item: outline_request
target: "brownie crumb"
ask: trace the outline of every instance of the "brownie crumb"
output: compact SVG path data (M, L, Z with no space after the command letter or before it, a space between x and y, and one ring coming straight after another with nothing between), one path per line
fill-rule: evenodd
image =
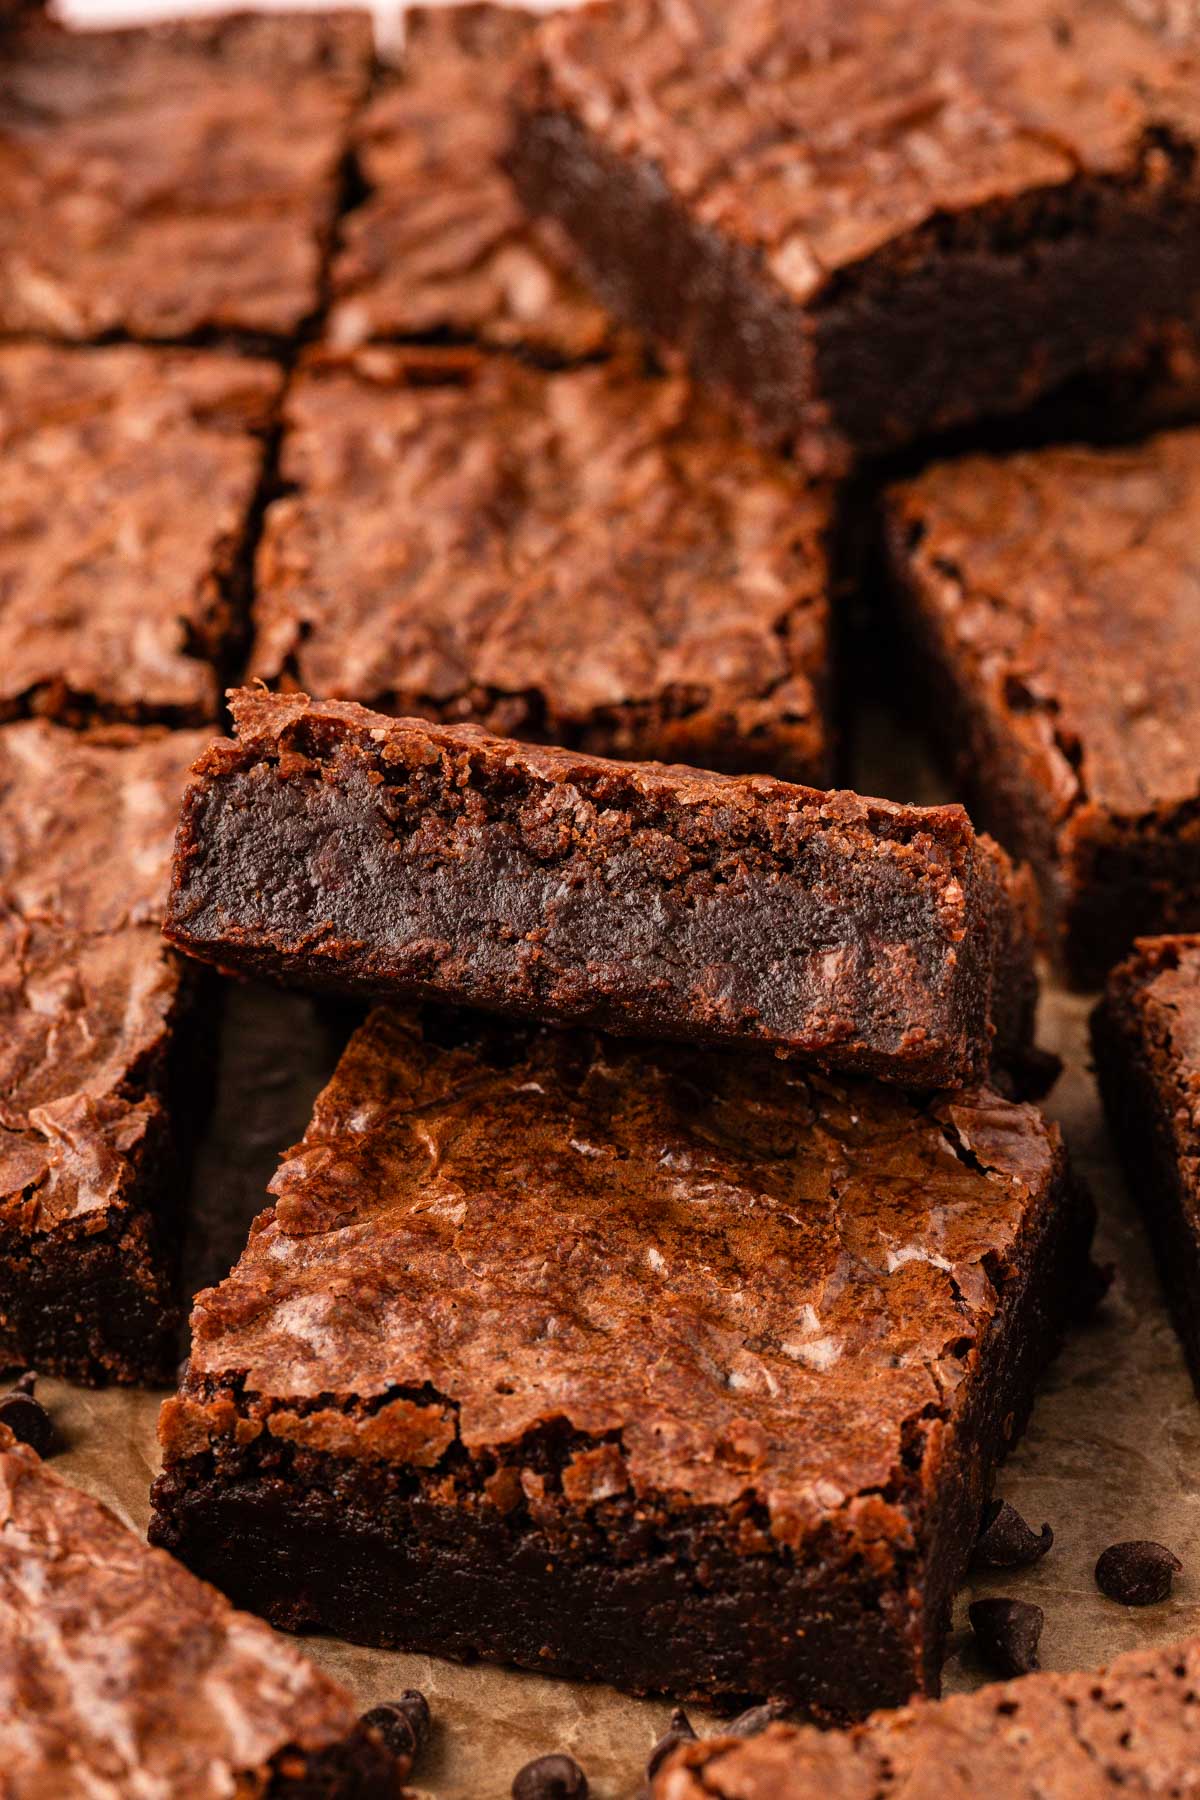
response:
M379 1704L363 1715L361 1723L378 1734L387 1749L399 1758L406 1759L410 1767L427 1741L431 1728L431 1715L427 1698L418 1690L404 1690L397 1699Z
M524 1766L514 1778L511 1791L513 1800L587 1800L589 1790L586 1775L574 1758L562 1753L553 1753L535 1759Z
M0 1398L0 1423L7 1426L18 1441L30 1447L43 1459L53 1455L60 1446L59 1437L49 1412L33 1395L37 1376L31 1371L26 1371L7 1394Z
M1031 1603L1005 1598L989 1598L972 1603L969 1609L969 1618L981 1656L993 1670L1005 1678L1019 1677L1040 1668L1038 1648L1044 1624L1044 1614L1041 1608Z
M982 1528L973 1553L973 1562L978 1567L1007 1569L1028 1566L1037 1561L1048 1552L1054 1542L1054 1534L1049 1524L1043 1524L1040 1533L1034 1531L1010 1503L1002 1500L993 1500L985 1513Z
M671 1715L667 1729L654 1745L647 1760L645 1773L647 1781L651 1780L670 1752L681 1743L696 1740L697 1735L684 1709L676 1709Z
M762 1704L753 1706L736 1717L724 1728L726 1735L744 1739L757 1736L773 1722L786 1717L793 1710L788 1700L772 1699Z
M1182 1571L1183 1564L1166 1546L1150 1540L1134 1540L1112 1544L1100 1555L1095 1568L1095 1579L1100 1590L1106 1597L1125 1605L1142 1606L1159 1603L1170 1595L1174 1576Z

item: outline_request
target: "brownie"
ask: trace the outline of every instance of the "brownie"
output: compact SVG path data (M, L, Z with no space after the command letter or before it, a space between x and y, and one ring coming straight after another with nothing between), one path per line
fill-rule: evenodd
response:
M269 507L258 565L252 674L310 692L609 755L682 761L824 783L830 770L831 495L805 485L785 463L748 445L729 420L682 379L647 378L623 363L544 374L503 358L453 357L447 362L370 349L350 358L312 357L288 390L281 468L286 493Z
M1021 1424L1083 1265L1088 1209L1070 1182L1058 1134L1033 1110L981 1088L925 1099L865 1081L838 1082L771 1058L629 1045L578 1033L496 1026L476 1042L463 1027L379 1007L352 1040L300 1146L287 1153L237 1268L195 1303L191 1361L178 1397L164 1405L153 1536L238 1600L290 1629L326 1628L354 1641L454 1657L482 1656L565 1676L713 1700L770 1692L830 1720L936 1688L952 1592L964 1569L996 1462Z
M727 1737L686 1745L667 1760L651 1786L654 1800L884 1800L884 1796L937 1795L946 1800L1046 1800L1049 1795L1091 1800L1106 1796L1182 1795L1194 1790L1196 1769L1194 1709L1200 1677L1200 1638L1123 1654L1102 1670L1036 1674L941 1701L917 1701L910 1707L877 1715L850 1731L820 1732L807 1725L776 1723L750 1741Z
M9 344L0 349L0 719L35 710L77 723L100 719L196 723L217 717L222 686L245 631L254 514L266 456L265 437L280 395L282 372L266 361L206 352Z
M231 1795L312 1800L402 1800L403 1786L396 1760L359 1720L352 1696L259 1622L233 1610L221 1596L160 1551L149 1549L108 1508L57 1476L0 1424L0 1759L7 1793L19 1800L45 1795L67 1800L122 1794L153 1800L221 1800Z
M536 14L506 5L468 4L410 9L405 16L405 54L402 72L381 86L354 127L353 143L366 197L344 220L332 272L332 304L325 335L342 348L373 340L464 341L520 350L553 362L574 362L610 348L615 330L607 314L570 271L570 249L554 221L528 221L498 161L511 133L507 93L536 23Z
M960 1086L988 1067L996 1021L1004 1027L998 1051L1026 1047L1034 992L1030 947L1009 891L1007 861L990 841L977 839L961 807L911 808L773 781L656 764L621 763L492 737L478 729L390 719L355 705L245 690L230 696L238 739L217 741L196 764L180 818L166 936L186 952L221 966L328 993L437 999L638 1035L752 1045L910 1084Z
M1178 8L1148 9L1129 0L1064 0L1062 5L961 0L818 0L799 8L778 0L719 7L692 0L627 0L560 13L540 34L534 68L518 85L522 124L510 164L525 202L566 227L599 293L617 314L683 351L694 372L734 394L770 440L792 442L812 465L837 468L932 434L1016 411L1080 373L1153 364L1164 343L1198 343L1200 323L1200 39Z
M1200 937L1179 936L1140 940L1131 956L1111 973L1103 999L1092 1016L1092 1038L1096 1068L1110 1130L1127 1174L1129 1190L1145 1218L1170 1307L1194 1379L1200 1391L1200 1151Z
M322 270L341 198L350 111L365 89L371 58L371 26L366 12L242 14L107 31L71 32L36 23L7 45L0 66L0 166L4 171L5 204L0 215L0 331L80 341L114 336L177 341L212 335L279 341L291 339L317 310L322 297Z
M0 727L0 1326L0 1363L32 1366L88 1382L161 1379L175 1362L178 1173L174 1149L201 1101L202 1071L191 1066L187 1051L203 1042L196 976L161 940L172 834L187 767L205 741L198 733L140 733L125 727L88 735L36 720Z
M1200 432L1180 431L1121 448L1056 447L1004 457L977 456L936 465L890 494L887 529L894 587L928 718L942 737L957 784L976 817L1038 872L1057 953L1077 985L1096 985L1139 933L1200 928L1200 570L1193 551L1200 522Z

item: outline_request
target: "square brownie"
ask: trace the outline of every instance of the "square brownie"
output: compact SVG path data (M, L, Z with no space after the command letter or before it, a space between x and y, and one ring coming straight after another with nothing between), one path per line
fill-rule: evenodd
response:
M268 509L258 565L252 674L331 697L622 757L670 760L825 782L828 770L832 496L806 486L785 463L748 445L729 420L682 379L649 378L619 363L545 374L504 358L454 357L448 362L368 350L352 360L312 358L288 388L280 469L286 493Z
M89 1382L161 1379L175 1362L178 1175L173 1148L201 1103L202 1073L189 1062L200 1022L195 974L162 941L159 927L166 898L172 834L187 767L205 741L197 733L72 732L39 720L0 727L0 1239L0 1364L27 1364Z
M160 1422L166 1467L155 1488L154 1540L275 1624L429 1654L500 1659L548 1673L712 1700L771 1693L829 1721L936 1688L952 1592L964 1569L996 1464L1023 1422L1082 1267L1090 1223L1055 1131L1034 1110L982 1089L924 1100L865 1082L838 1083L772 1060L603 1042L586 1034L503 1030L466 1042L464 1029L381 1007L355 1035L232 1275L196 1300L189 1371Z
M367 12L243 14L115 30L68 32L37 22L8 44L0 70L0 167L4 172L4 205L0 212L0 332L81 341L113 337L179 341L214 336L289 341L316 312L322 297L322 271L342 193L350 113L365 91L373 55Z
M1129 1189L1146 1222L1170 1308L1198 1391L1200 1387L1200 1078L1200 935L1139 940L1132 955L1110 974L1104 998L1092 1016L1092 1038L1097 1073L1110 1130L1126 1171Z
M1180 430L1119 448L1056 447L1006 456L976 456L936 465L892 492L887 503L887 540L897 602L913 651L914 680L925 689L925 714L943 738L957 784L976 818L1037 871L1057 952L1075 983L1095 986L1139 933L1200 928L1200 570L1194 550L1200 526L1200 432Z
M1125 1653L1100 1670L1037 1673L975 1692L878 1714L850 1731L819 1732L810 1727L776 1723L749 1742L728 1736L684 1746L664 1764L652 1785L653 1800L876 1800L886 1795L939 1795L945 1800L1036 1800L1104 1800L1105 1796L1185 1795L1195 1787L1196 1753L1194 1711L1200 1678L1200 1638Z
M561 12L539 34L536 66L520 85L522 125L511 166L525 202L566 226L601 297L621 316L681 350L695 372L736 396L771 441L791 441L813 466L834 469L948 429L1019 411L1076 375L1156 364L1163 347L1200 342L1200 40L1177 8L1150 9L1122 0L1067 0L1055 7L974 0L820 0L797 8L782 0L716 7L696 0L625 0Z
M527 352L553 362L575 362L611 347L615 331L609 316L570 270L570 251L556 223L527 219L499 163L512 129L507 93L538 17L513 5L465 4L407 10L403 71L381 85L354 127L353 145L366 196L344 219L331 273L332 301L324 336L341 348L372 340L468 341Z
M148 1549L108 1508L59 1478L0 1424L0 1759L6 1792L17 1800L111 1795L221 1800L233 1795L278 1800L402 1800L402 1769L360 1719L350 1694L256 1620L234 1611L222 1597L159 1551Z
M223 354L117 346L98 349L12 343L0 347L0 719L35 710L73 722L112 719L193 723L216 719L223 681L245 634L252 526L266 459L266 438L282 388L282 372L269 362Z
M195 766L180 818L166 936L203 961L320 992L440 1000L633 1035L752 1045L912 1085L956 1086L1030 1047L1036 986L1024 896L1002 851L976 834L961 807L906 807L774 781L657 764L624 763L492 737L479 729L391 719L353 704L243 690L230 695L238 739L216 741Z

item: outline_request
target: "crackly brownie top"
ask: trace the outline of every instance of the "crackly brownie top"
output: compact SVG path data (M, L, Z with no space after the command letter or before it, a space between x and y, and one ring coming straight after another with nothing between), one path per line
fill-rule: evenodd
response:
M1137 0L935 0L915 8L910 0L740 0L623 0L558 15L541 36L541 69L524 98L534 106L568 109L610 152L647 159L700 223L753 246L780 287L800 304L814 300L840 274L897 239L951 215L1073 181L1081 171L1102 176L1142 162L1148 182L1165 178L1172 137L1190 144L1200 135L1200 67L1194 23L1175 28L1178 9L1140 5Z
M13 344L0 349L0 713L34 709L77 716L202 720L215 717L220 690L214 668L235 632L234 606L244 537L263 462L262 435L278 394L281 374L267 362L200 352L151 351L127 346L92 350Z
M351 1696L264 1624L238 1611L164 1552L148 1548L104 1506L56 1476L0 1424L0 1760L9 1792L33 1800L85 1793L93 1800L180 1800L225 1800L228 1795L266 1791L273 1759L289 1747L313 1754L345 1740L357 1727Z
M86 340L108 334L181 339L202 331L290 335L317 306L324 242L335 210L350 109L365 87L372 51L367 13L243 14L103 32L67 32L36 24L7 49L0 71L0 330Z
M907 1536L895 1494L927 1419L950 1413L998 1308L996 1273L1020 1261L1059 1187L1061 1148L1036 1111L982 1090L922 1104L898 1091L803 1076L781 1063L614 1044L584 1033L497 1033L472 1046L425 1034L410 1014L381 1007L354 1036L300 1146L288 1153L272 1185L276 1207L261 1217L234 1273L197 1299L189 1380L163 1418L168 1456L199 1448L240 1410L239 1443L260 1431L336 1455L395 1458L434 1472L450 1451L520 1474L524 1446L545 1427L569 1437L561 1490L580 1506L625 1494L720 1508L752 1496L784 1543L835 1513L848 1530Z
M1108 984L1109 1003L1119 1014L1124 1027L1138 1035L1146 1057L1172 1083L1172 1094L1164 1096L1171 1108L1172 1121L1188 1156L1195 1160L1196 1181L1200 1186L1200 935L1177 935L1139 940L1132 955L1111 973Z
M78 733L39 719L0 726L0 900L28 920L56 921L77 932L98 933L133 924L160 924L165 911L174 834L188 769L210 740L206 732L111 727Z
M1132 817L1194 803L1200 793L1200 565L1195 550L1200 527L1200 431L1161 434L1131 448L1057 447L997 458L980 456L934 466L893 494L890 505L894 556L952 648L968 691L1005 717L1060 821L1089 804Z
M1200 1680L1200 1638L1130 1653L1101 1670L1034 1674L975 1692L878 1713L857 1728L831 1731L776 1723L751 1741L726 1738L685 1745L663 1766L653 1785L654 1800L887 1800L936 1794L948 1800L1046 1800L1046 1796L1171 1795L1192 1791L1196 1764L1194 1709Z
M569 271L569 252L555 225L527 220L499 163L510 133L508 90L537 20L535 14L504 5L468 4L408 11L404 72L379 92L355 127L355 148L369 197L346 217L332 275L333 303L325 335L343 347L371 339L445 337L527 348L556 359L573 360L595 353L613 340L609 318Z
M698 744L723 754L744 740L746 756L773 759L791 773L819 772L825 754L819 695L825 672L828 620L828 496L805 487L783 463L755 450L684 379L648 379L613 364L545 375L501 359L467 364L459 379L431 386L405 380L405 359L363 351L356 367L314 363L289 391L282 473L292 491L269 508L259 568L253 671L272 681L286 675L314 694L386 704L390 710L477 721L504 732L685 760Z

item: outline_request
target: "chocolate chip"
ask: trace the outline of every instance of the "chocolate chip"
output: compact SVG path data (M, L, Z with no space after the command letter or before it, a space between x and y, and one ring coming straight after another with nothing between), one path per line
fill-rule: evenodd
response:
M9 1427L18 1441L31 1447L43 1458L52 1455L59 1445L58 1435L49 1413L34 1396L36 1376L27 1370L19 1379L10 1391L0 1398L0 1422Z
M1007 1501L997 1500L991 1503L984 1517L983 1525L973 1553L973 1561L977 1566L1004 1569L1028 1566L1046 1554L1053 1544L1054 1534L1049 1524L1043 1524L1040 1533L1035 1533L1022 1517Z
M395 1700L379 1704L363 1715L362 1722L377 1733L392 1754L414 1759L428 1738L431 1727L430 1708L424 1695L419 1690L406 1690Z
M969 1608L969 1618L981 1655L991 1668L1004 1677L1022 1676L1040 1667L1038 1647L1044 1624L1044 1614L1041 1608L1031 1603L1005 1598L989 1598L972 1603Z
M670 1753L678 1744L696 1740L696 1734L685 1711L677 1709L671 1714L667 1729L652 1748L646 1764L646 1780L651 1779Z
M1095 1577L1098 1587L1105 1596L1122 1604L1140 1606L1161 1602L1169 1596L1174 1576L1182 1570L1182 1563L1167 1547L1154 1541L1134 1540L1111 1545L1100 1555L1095 1568Z
M567 1754L555 1753L540 1757L526 1764L514 1778L511 1790L513 1800L588 1800L588 1784L584 1772L575 1760Z
M750 1738L758 1735L776 1720L785 1718L792 1709L790 1702L774 1699L748 1709L722 1728L722 1734L742 1738Z

